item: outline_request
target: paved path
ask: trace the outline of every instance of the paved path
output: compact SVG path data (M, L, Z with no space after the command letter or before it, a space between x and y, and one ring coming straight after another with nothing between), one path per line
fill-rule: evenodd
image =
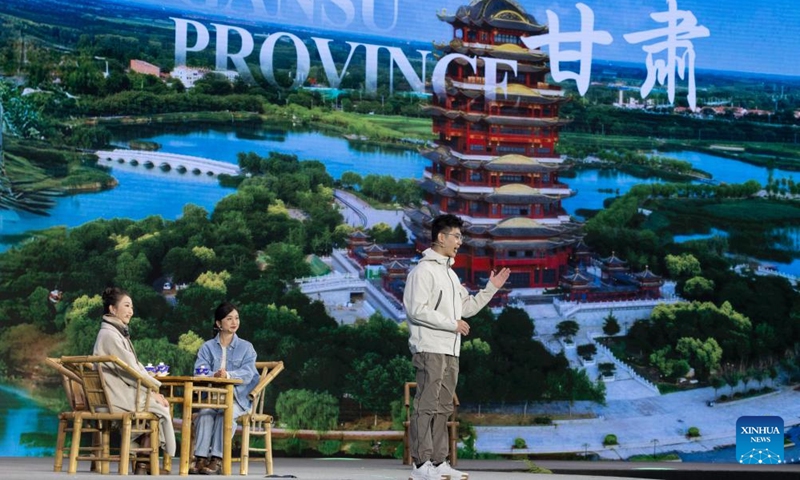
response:
M787 427L800 424L800 393L789 387L782 387L778 392L710 407L705 404L715 396L712 388L705 388L646 398L612 400L605 406L591 407L598 418L556 422L556 426L530 427L478 427L477 449L484 452L511 453L511 446L516 437L524 438L529 449L513 451L519 453L596 452L601 458L623 459L636 454L652 454L655 439L657 452L676 451L688 452L711 450L718 446L735 444L735 423L740 416L753 415L776 415L782 417ZM616 434L620 445L612 448L603 447L602 442L606 434ZM687 429L693 426L700 428L701 438L690 441L685 436Z
M385 223L393 229L397 224L402 222L403 214L403 210L380 210L372 208L371 206L353 194L343 190L337 189L335 195L339 204L343 207L341 211L346 223L352 226L370 228L379 223Z

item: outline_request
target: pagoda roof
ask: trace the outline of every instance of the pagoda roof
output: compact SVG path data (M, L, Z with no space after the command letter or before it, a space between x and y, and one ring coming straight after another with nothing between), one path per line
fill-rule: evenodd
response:
M398 260L393 260L382 265L388 270L403 269L403 270L407 269L408 265Z
M475 57L490 57L509 60L515 60L520 62L532 63L537 63L542 70L549 70L549 67L544 63L548 60L548 55L541 51L535 50L531 50L525 47L510 43L498 45L482 44L466 44L460 39L454 39L446 44L435 44L434 46L439 50L445 52L453 52ZM480 58L478 61L483 62Z
M490 247L499 250L533 250L537 249L548 250L573 243L573 240L568 238L554 237L553 238L541 239L502 240L492 240L490 243Z
M532 236L541 237L549 237L556 236L563 233L565 229L564 226L549 225L538 222L537 220L526 217L510 217L502 221L488 229L488 233L493 237L528 237Z
M662 281L662 277L656 274L649 270L649 267L646 267L644 271L635 273L634 274L637 280L643 283L654 283Z
M488 115L483 113L473 112L464 112L457 110L449 110L438 106L426 105L420 110L434 117L445 117L451 120L461 119L468 122L473 123L481 122L492 125L509 125L539 127L550 127L561 126L569 124L572 120L557 118L559 117L543 118L517 117L513 116Z
M453 155L450 147L440 145L433 149L423 149L419 151L424 157L433 161L450 166L462 166L473 170L482 168L488 171L499 172L528 173L549 173L562 170L567 167L559 165L549 165L541 163L536 158L513 154L500 156L488 161L484 161L472 159L463 159ZM443 178L440 183L444 185Z
M547 27L539 24L533 16L527 13L521 5L514 0L474 0L468 5L460 6L454 15L448 15L443 11L437 14L439 19L451 24L459 23L481 27L497 27L529 33L543 33L547 31Z
M484 165L485 169L491 171L514 172L536 172L547 173L560 170L558 166L547 165L540 163L537 159L517 154L509 154L495 158Z
M616 256L614 252L612 252L611 256L602 259L602 263L606 266L627 266L627 261L623 260Z
M370 245L363 247L363 251L369 253L382 253L387 251L385 248L377 244L370 244Z
M356 230L354 231L348 235L351 239L368 239L369 237L368 235L361 230Z
M545 204L550 204L555 203L559 200L558 197L552 197L541 193L540 190L523 184L510 184L496 188L493 193L485 195L486 200L493 203L506 204L528 204L532 203Z
M562 281L572 284L589 284L592 280L590 277L583 273L577 268L572 274L562 275Z
M517 74L522 73L533 73L550 72L550 67L547 63L539 61L535 63L517 61ZM451 51L459 52L452 47L453 41L446 44L434 43L434 47L438 50L448 54ZM466 55L472 54L477 55L473 51L486 51L486 47L477 48L465 47L459 50L464 50ZM495 67L501 71L513 71L513 67L504 63L499 63ZM477 57L476 61L479 68L485 66L484 56L498 56L496 55L482 55ZM463 66L468 64L467 60L459 57L452 61ZM444 55L435 55L438 59Z

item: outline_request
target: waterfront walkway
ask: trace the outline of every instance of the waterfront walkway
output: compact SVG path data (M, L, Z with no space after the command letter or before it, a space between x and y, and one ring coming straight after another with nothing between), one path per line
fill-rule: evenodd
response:
M539 454L569 452L597 454L601 458L614 460L625 459L634 455L647 454L652 455L655 448L658 453L708 451L720 446L735 444L735 427L737 419L742 416L776 415L782 417L786 427L800 425L800 393L791 387L781 386L778 391L762 396L708 406L707 402L715 397L711 387L642 398L610 400L606 406L581 404L583 410L590 410L597 418L557 421L554 426L498 427L477 427L477 450L482 452ZM601 443L607 434L617 435L619 445L606 447ZM692 441L685 436L689 427L698 427L702 436ZM528 449L510 449L517 437L525 439ZM728 386L717 393L728 393ZM625 388L621 383L613 388ZM633 381L630 388L638 388Z

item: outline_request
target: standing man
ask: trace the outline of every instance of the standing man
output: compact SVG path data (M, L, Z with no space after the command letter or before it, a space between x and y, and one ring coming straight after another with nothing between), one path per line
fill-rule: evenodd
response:
M509 278L510 270L504 267L499 273L492 272L487 286L475 296L471 296L451 267L457 252L463 241L461 230L464 222L454 214L438 215L432 222L432 246L425 251L419 263L408 275L403 299L409 328L409 344L416 373L417 386L413 413L410 420L410 454L414 463L411 478L415 480L440 480L444 475L451 480L461 480L469 475L452 468L446 460L448 456L447 420L453 411L453 399L458 378L461 335L469 335L470 326L461 317L471 317L480 311Z

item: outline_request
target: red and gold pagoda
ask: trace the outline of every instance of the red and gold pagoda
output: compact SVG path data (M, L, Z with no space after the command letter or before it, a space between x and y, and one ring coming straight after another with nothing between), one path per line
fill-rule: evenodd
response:
M526 48L520 38L547 33L547 27L540 24L513 0L476 0L469 5L460 7L455 15L439 14L440 19L453 26L453 38L449 43L434 45L441 56L456 52L477 60L477 71L464 59L451 61L444 80L446 95L435 95L425 111L433 117L433 130L438 136L435 147L421 152L432 162L421 181L427 206L406 212L406 223L415 235L418 249L426 248L430 241L430 221L440 213L456 214L465 220L465 240L453 268L470 287L482 286L493 269L508 267L513 271L508 285L514 288L557 287L575 247L582 235L581 225L573 221L562 207L561 200L574 194L559 178L563 160L556 153L559 128L567 122L559 118L559 108L566 100L560 87L545 82L549 67L547 53ZM517 61L517 74L502 63L497 63L497 78L489 81L499 85L505 78L508 87L486 95L485 58Z

